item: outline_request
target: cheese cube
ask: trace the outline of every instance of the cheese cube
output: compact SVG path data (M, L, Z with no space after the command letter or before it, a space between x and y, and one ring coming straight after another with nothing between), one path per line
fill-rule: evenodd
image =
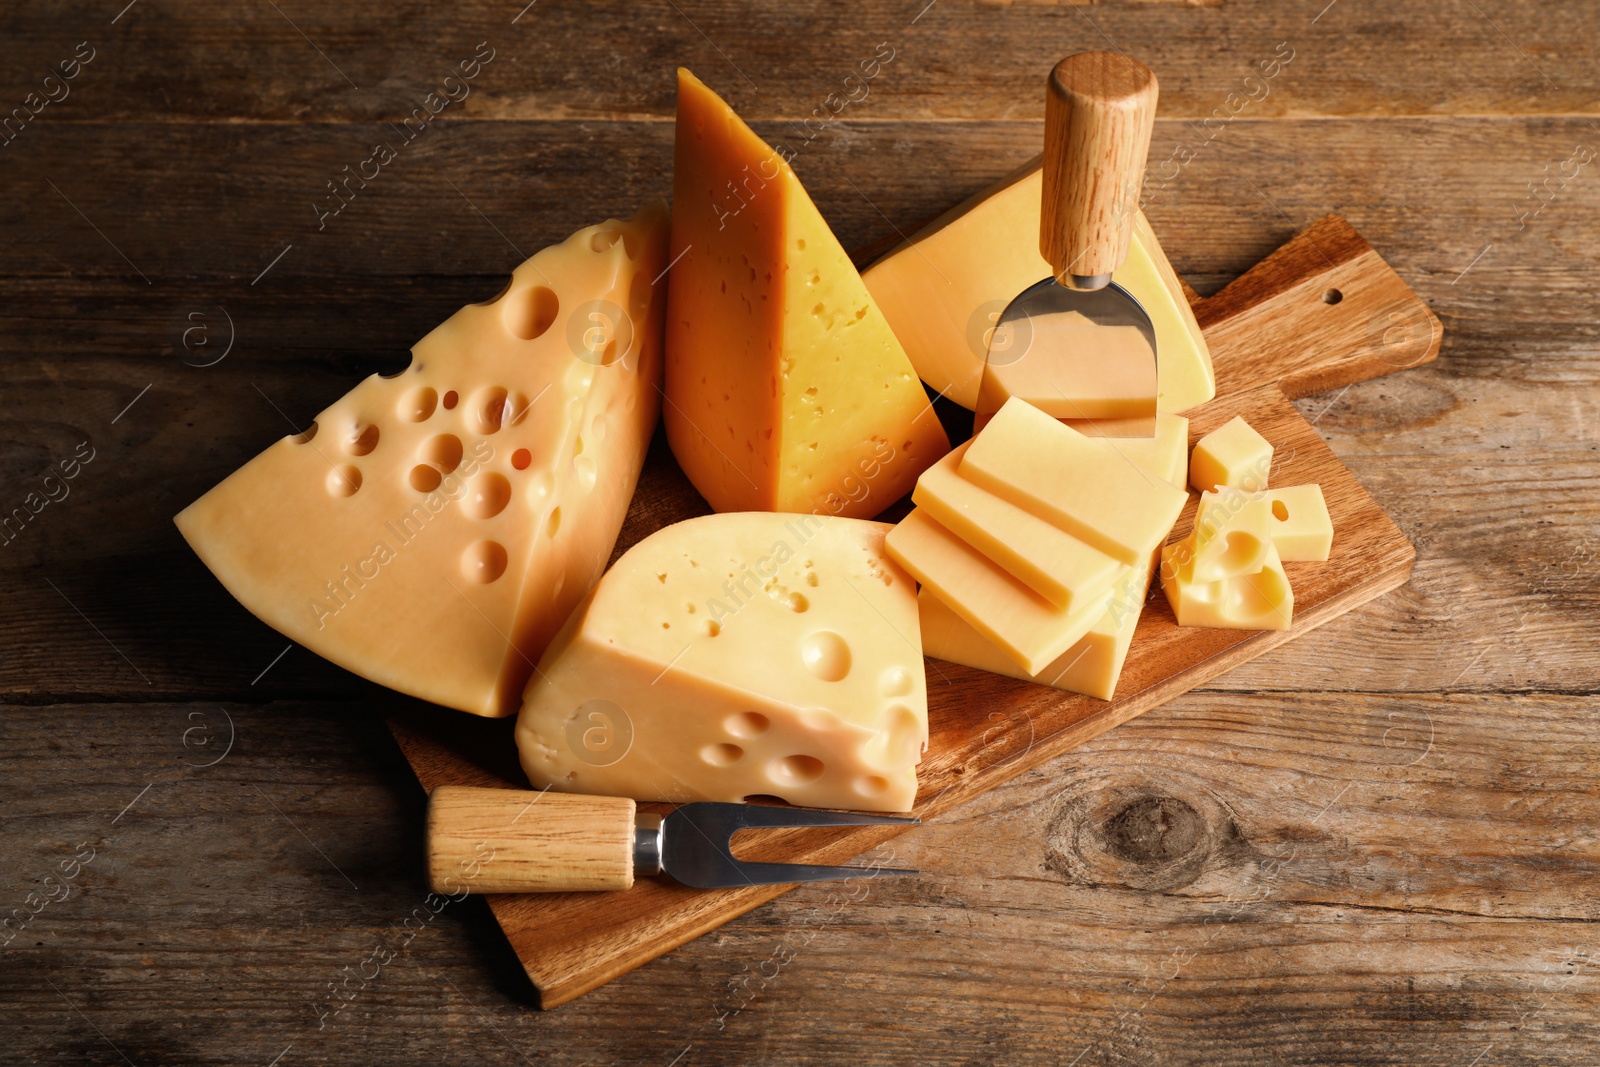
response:
M1043 178L1037 159L933 221L866 270L862 276L925 383L968 409L976 406L991 333L1002 311L1019 292L1054 273L1038 248ZM1216 391L1209 351L1181 285L1143 212L1135 210L1128 258L1111 276L1143 305L1155 329L1158 353L1158 406L1161 411L1182 412L1210 400Z
M1256 495L1266 501L1271 517L1271 537L1282 561L1324 561L1329 558L1333 536L1332 522L1320 487L1317 483L1270 489ZM1208 510L1216 506L1218 495L1202 494L1197 524L1206 523Z
M1185 582L1203 584L1255 573L1264 567L1268 551L1273 543L1270 503L1263 495L1245 493L1225 487L1217 492L1204 494L1193 532L1171 548L1170 557L1180 579Z
M1156 558L1154 553L1143 567L1125 567L1104 614L1077 643L1036 673L1027 672L926 588L919 592L918 601L924 651L927 656L1106 700L1112 699L1141 614Z
M1228 486L1248 491L1259 491L1266 488L1274 448L1240 416L1235 416L1232 420L1203 437L1194 448L1190 464L1190 483L1200 492L1214 491L1220 486Z
M887 553L987 639L1029 672L1040 671L1078 640L1104 615L1111 591L1110 583L1097 597L1076 599L1071 610L1059 608L1042 598L934 521L919 508L891 530L886 539Z
M906 495L922 470L948 451L949 442L907 356L847 255L784 157L760 139L720 98L688 72L680 69L667 323L664 421L671 449L690 481L716 511L769 510L870 517Z
M913 501L935 521L1036 593L1064 610L1101 595L1114 583L1125 565L1053 525L960 477L957 468L969 444L964 443L922 474L913 493Z
M707 515L669 526L635 545L615 563L557 636L527 688L516 734L522 765L534 786L652 801L738 800L768 794L801 806L906 811L916 800L916 769L928 740L925 678L913 581L882 553L886 526L861 520L769 513Z
M175 517L176 526L197 554L242 605L292 640L367 679L426 701L485 716L512 715L537 657L603 571L619 533L659 412L664 286L654 284L667 266L668 209L656 202L628 221L613 220L581 230L517 267L499 298L463 307L415 344L410 368L392 377L371 376L317 415L307 432L273 444Z
M1188 494L1102 444L1075 431L1021 400L1011 399L971 443L959 466L960 475L1063 529L1129 566L1140 562L1162 543L1185 504Z
M1210 583L1183 580L1180 562L1175 556L1182 542L1165 546L1162 553L1161 575L1163 588L1180 626L1273 630L1286 630L1292 625L1293 593L1275 548L1269 545L1262 570Z

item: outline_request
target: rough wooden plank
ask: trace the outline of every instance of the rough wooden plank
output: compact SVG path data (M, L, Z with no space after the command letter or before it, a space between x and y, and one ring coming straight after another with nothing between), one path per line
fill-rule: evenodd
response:
M98 52L61 103L48 106L35 122L142 121L154 112L167 121L397 121L447 86L442 81L484 41L496 52L458 108L468 115L587 120L671 116L674 67L688 64L755 117L820 122L846 99L845 115L950 120L1040 117L1043 75L1061 55L1113 46L1146 60L1160 76L1163 113L1197 121L1237 108L1250 115L1595 114L1596 57L1584 46L1600 29L1593 7L1576 0L1532 8L1508 3L1401 5L1352 0L1331 4L1230 0L1199 5L1104 0L1100 3L976 0L911 3L874 0L841 9L818 0L756 7L730 0L664 4L507 4L470 0L443 7L420 0L387 5L380 16L363 6L305 3L235 7L188 1L135 7L116 21L98 6L78 3L44 14L25 5L0 14L0 30L15 58L0 97L17 103L86 38Z
M0 952L0 996L11 1057L121 1062L94 1026L132 1060L268 1061L352 1064L459 1061L644 1062L735 1063L1071 1062L1155 1062L1462 1065L1493 1045L1483 1062L1587 1064L1599 1053L1600 963L1593 946L1596 800L1589 771L1600 756L1597 698L1554 695L1305 694L1189 694L895 840L893 860L922 867L920 879L872 883L857 901L823 885L802 888L555 1013L532 1012L485 908L452 903L426 924L401 925L426 898L417 851L421 799L373 714L329 705L227 706L237 740L216 765L229 726L217 704L0 708L10 762L0 786L0 862L10 910L84 840L96 858ZM328 993L382 944L396 954L318 1029Z

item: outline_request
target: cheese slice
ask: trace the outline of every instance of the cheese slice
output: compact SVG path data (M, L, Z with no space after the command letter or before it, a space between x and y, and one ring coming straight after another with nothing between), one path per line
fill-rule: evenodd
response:
M1111 593L1109 585L1096 596L1076 598L1071 609L1059 608L1020 583L977 551L934 521L922 509L915 509L889 532L885 545L890 556L927 588L931 590L972 627L1028 671L1038 672L1084 635L1105 612Z
M998 327L1027 334L1024 351L990 352L983 370L975 413L978 428L1009 398L1018 397L1058 419L1131 421L1152 419L1157 412L1157 357L1141 329L1131 325L1099 325L1077 311L1037 315Z
M1190 483L1200 492L1211 492L1225 486L1252 492L1266 489L1274 447L1240 416L1236 416L1227 423L1201 438L1194 448L1190 462Z
M626 512L658 413L663 287L651 284L666 267L667 205L656 203L626 222L614 220L585 229L518 266L501 297L460 310L414 345L411 367L393 378L370 377L318 415L310 430L272 445L177 516L178 527L198 555L245 607L291 639L368 679L427 701L482 715L511 715L540 652L604 569Z
M1270 527L1271 538L1282 561L1324 561L1329 558L1333 536L1333 527L1324 497L1319 485L1313 483L1265 490L1255 495L1265 500L1271 516ZM1196 525L1209 523L1208 512L1224 498L1240 491L1224 490L1221 494L1202 493Z
M991 333L1005 308L1025 288L1053 274L1039 250L1042 177L1037 159L927 225L864 272L863 277L925 383L965 407L975 409ZM1142 210L1135 215L1127 261L1111 276L1141 303L1155 327L1158 358L1158 406L1161 411L1181 412L1211 400L1216 392L1210 354L1180 283Z
M886 526L859 519L732 512L692 519L654 533L622 556L570 619L529 682L516 733L522 764L534 786L654 801L737 800L769 794L801 806L908 811L916 796L916 768L928 739L926 689L913 582L882 553Z
M1180 542L1165 546L1162 553L1161 576L1164 591L1180 626L1273 630L1286 630L1291 626L1294 600L1292 590L1275 547L1269 543L1262 569L1256 572L1209 583L1186 580L1183 576Z
M1117 581L1124 564L1033 514L961 478L957 468L970 442L963 443L921 475L912 499L928 516L1023 584L1063 610L1099 597Z
M918 600L925 654L933 657L1108 700L1112 697L1135 633L1160 550L1152 550L1140 564L1122 567L1112 589L1106 611L1074 645L1036 673L1028 671L939 598L931 587L920 590ZM1187 419L1162 412L1157 419L1158 435L1147 441L1094 439L1094 446L1114 453L1146 473L1181 488L1187 477Z
M1126 564L1139 564L1164 540L1187 500L1187 493L1102 445L1104 439L1089 439L1019 399L1009 400L970 445L959 466L960 475L1063 529Z
M679 71L664 421L672 450L691 481L715 511L770 510L871 517L909 492L918 474L948 450L948 440L903 349L851 262L785 159L753 133L731 108L689 72Z
M1156 559L1155 553L1143 567L1125 567L1103 614L1080 640L1038 672L1030 673L968 623L929 589L919 591L918 602L924 651L927 656L1106 700L1112 699L1142 611Z

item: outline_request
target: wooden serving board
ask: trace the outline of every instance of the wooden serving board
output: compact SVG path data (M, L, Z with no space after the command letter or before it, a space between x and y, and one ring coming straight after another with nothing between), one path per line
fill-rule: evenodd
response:
M1190 442L1240 414L1276 446L1271 485L1321 484L1336 531L1330 560L1285 564L1296 597L1293 627L1275 632L1179 628L1160 590L1154 590L1144 610L1113 702L1075 695L940 661L929 661L930 742L920 773L917 815L928 820L1407 581L1415 549L1289 401L1428 362L1437 356L1443 328L1435 315L1347 222L1332 215L1317 222L1209 300L1190 295L1215 362L1217 397L1190 415ZM651 877L622 893L490 896L488 903L547 1008L564 1003L789 890L790 885L699 891ZM452 783L528 788L517 767L510 720L481 720L429 708L390 720L398 741L425 789ZM618 550L667 524L706 510L657 437ZM812 863L842 863L904 831L901 826L844 830L773 830L740 851L749 858ZM1196 504L1193 497L1172 536L1187 534Z

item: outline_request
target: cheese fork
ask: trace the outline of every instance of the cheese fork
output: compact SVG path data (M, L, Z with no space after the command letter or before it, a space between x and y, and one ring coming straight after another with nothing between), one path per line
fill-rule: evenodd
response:
M695 888L726 888L920 873L915 870L876 867L811 865L744 861L732 855L731 838L740 830L757 828L916 824L918 818L721 802L686 803L665 816L639 812L633 799L459 786L438 786L431 793L426 826L426 860L431 887L440 894L594 891L627 889L637 877L664 873L681 883Z

